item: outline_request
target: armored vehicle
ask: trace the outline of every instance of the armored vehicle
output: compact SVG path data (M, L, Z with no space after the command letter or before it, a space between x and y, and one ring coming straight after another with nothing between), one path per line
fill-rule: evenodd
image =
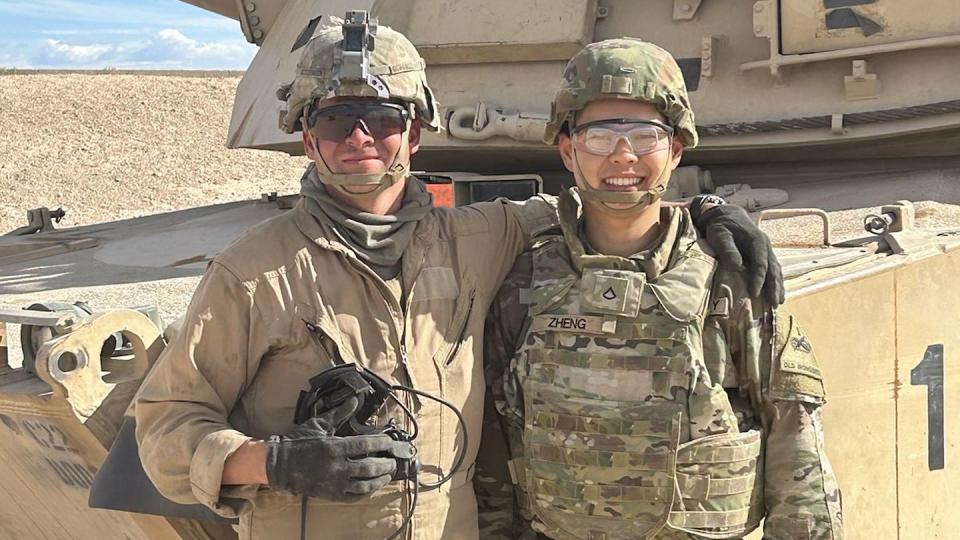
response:
M489 0L482 2L431 0L189 0L193 4L238 21L241 32L260 49L237 89L227 145L301 154L300 139L277 128L283 105L276 88L292 79L298 56L294 44L349 9L364 9L412 39L428 65L429 78L441 104L445 134L426 133L415 163L438 200L457 205L501 194L522 198L541 190L554 192L571 181L553 149L540 142L551 96L565 61L587 42L630 35L658 43L675 54L685 72L702 137L700 148L688 153L671 189L675 199L715 191L752 210L776 241L788 286L787 307L802 320L823 367L830 402L824 410L828 449L843 491L846 529L850 538L952 538L960 523L950 492L960 478L959 434L948 418L960 407L960 389L946 381L958 375L960 291L951 281L960 269L960 176L960 14L949 0L761 0L756 2L705 0ZM164 324L180 316L206 263L241 230L288 209L296 196L265 198L57 231L48 210L30 212L30 225L0 239L0 454L0 482L6 502L0 505L0 538L226 538L232 531L222 524L87 508L87 491L117 432L133 392L164 345Z

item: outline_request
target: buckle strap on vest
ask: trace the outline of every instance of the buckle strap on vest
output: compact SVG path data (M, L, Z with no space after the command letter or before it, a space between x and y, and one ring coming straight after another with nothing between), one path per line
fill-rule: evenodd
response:
M651 471L673 472L674 458L672 454L662 454L651 453L598 451L558 448L554 446L535 444L530 444L528 453L531 464L536 461L577 466L588 466L609 468L635 469Z
M671 511L669 517L669 524L675 528L684 529L695 529L737 527L743 527L748 520L750 507L726 511Z
M544 430L558 430L566 432L574 432L586 434L638 436L663 436L662 430L656 428L657 424L663 424L662 419L643 417L629 420L620 418L604 418L543 411L535 411L528 420L526 425L528 429L540 428Z
M734 446L721 446L701 445L684 447L678 452L677 463L685 464L730 463L758 458L761 444L759 432L745 444Z
M713 496L731 495L750 492L753 488L756 478L756 473L728 478L711 478L705 475L692 475L678 472L676 476L680 492L684 499L694 499L703 500Z
M673 485L653 486L628 486L613 484L590 484L559 480L553 480L538 477L531 479L537 489L538 493L567 499L594 502L598 504L605 504L610 501L617 502L646 501L661 501L669 499L673 490Z
M689 361L681 357L655 356L639 357L627 356L599 355L589 352L558 350L533 349L528 352L531 364L551 363L571 367L590 369L610 369L624 371L668 372L685 375L687 371Z
M520 487L525 490L526 488L526 480L527 460L521 456L507 461L508 470L513 484Z

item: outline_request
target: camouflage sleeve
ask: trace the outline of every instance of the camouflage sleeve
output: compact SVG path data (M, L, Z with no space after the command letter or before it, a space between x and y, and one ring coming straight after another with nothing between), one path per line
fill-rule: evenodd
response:
M839 488L833 471L825 453L822 420L820 406L801 402L780 401L775 403L776 415L770 427L765 454L765 491L766 521L764 527L764 538L772 540L805 538L838 540L843 538Z
M525 301L532 279L532 253L528 251L518 257L513 267L500 288L489 309L485 327L484 350L484 366L487 385L491 392L497 412L502 415L513 425L522 427L523 419L522 396L516 388L515 379L511 374L511 362L518 348L526 328L528 307Z
M527 310L522 301L523 291L529 287L532 266L529 252L519 257L491 305L485 326L484 365L487 388L483 426L474 483L478 504L481 539L521 539L533 534L527 521L520 510L520 494L516 493L510 468L512 460L520 455L522 426L522 398L512 390L510 364L523 333Z
M826 401L820 367L810 342L795 319L783 310L765 317L765 342L769 344L761 358L765 359L760 370L764 400L772 405L767 428L767 443L765 453L765 502L767 513L763 536L773 540L802 538L836 540L842 538L842 519L839 486L825 451L821 406Z
M843 538L839 487L825 452L821 410L825 395L820 369L811 344L793 317L782 311L775 312L755 298L732 306L731 353L737 368L741 391L750 396L756 412L763 424L766 437L764 460L764 503L766 514L763 537L770 540L809 539L839 540Z

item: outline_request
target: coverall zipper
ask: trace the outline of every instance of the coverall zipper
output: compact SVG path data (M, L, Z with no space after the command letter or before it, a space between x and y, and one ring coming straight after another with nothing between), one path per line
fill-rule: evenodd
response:
M409 359L405 342L408 323L407 319L411 303L412 294L407 294L405 305L395 297L381 277L354 256L346 255L353 265L359 269L361 273L374 283L380 291L391 310L399 313L402 322L399 328L394 324L394 330L397 341L396 348L399 353L401 365L410 387L416 387L409 364ZM404 404L409 410L414 411L414 403L419 404L420 400L410 393L405 391ZM406 533L406 539L412 539L416 521L415 515L411 517ZM409 513L415 510L410 508L411 501L410 494L405 490L403 494L404 505ZM404 416L403 424L408 433L412 427L410 420ZM418 273L426 254L424 250L423 256L414 267ZM411 282L415 282L415 276ZM401 292L403 287L401 282Z

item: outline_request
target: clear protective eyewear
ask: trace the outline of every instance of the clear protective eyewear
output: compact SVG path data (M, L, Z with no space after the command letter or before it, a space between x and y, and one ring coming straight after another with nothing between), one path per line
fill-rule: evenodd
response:
M409 113L408 109L402 106L390 103L347 103L334 105L310 112L308 119L311 124L308 129L316 139L334 142L341 142L351 134L358 124L363 132L375 139L383 139L393 135L403 133L406 129Z
M579 143L582 148L591 154L606 156L614 153L620 140L624 140L633 154L638 155L648 154L662 148L661 142L670 140L674 132L673 128L660 122L654 121L626 119L608 119L584 123L574 128L571 134L575 143Z

